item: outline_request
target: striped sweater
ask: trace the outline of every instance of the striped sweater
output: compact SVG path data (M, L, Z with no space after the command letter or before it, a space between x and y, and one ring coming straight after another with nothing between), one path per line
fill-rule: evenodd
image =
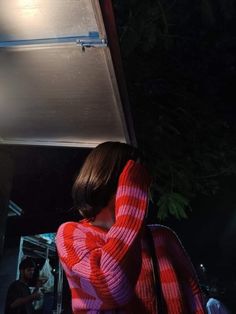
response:
M60 261L65 272L71 291L73 313L125 313L129 314L136 313L156 313L154 282L150 256L143 230L148 201L149 177L143 166L132 161L129 161L120 176L116 196L115 207L116 221L109 231L92 225L89 220L83 220L78 223L74 222L67 222L59 227L56 238L56 243ZM160 279L168 314L197 314L204 313L199 286L193 267L178 238L170 229L159 225L151 226L156 249L156 253L160 270Z

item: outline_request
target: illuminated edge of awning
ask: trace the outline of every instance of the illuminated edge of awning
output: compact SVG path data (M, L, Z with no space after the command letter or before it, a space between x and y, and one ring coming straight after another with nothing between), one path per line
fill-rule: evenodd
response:
M97 146L99 144L106 141L111 141L126 142L128 141L123 138L124 139L115 138L113 139L109 138L105 138L100 140L91 142L92 141L78 141L74 142L70 141L66 142L67 141L58 141L54 140L50 141L36 140L6 140L0 139L0 144L7 145L22 145L43 146L62 147L72 147L77 148L75 147L86 148L93 148Z

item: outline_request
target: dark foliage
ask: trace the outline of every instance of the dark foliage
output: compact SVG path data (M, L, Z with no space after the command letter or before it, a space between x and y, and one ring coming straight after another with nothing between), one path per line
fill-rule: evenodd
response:
M236 173L235 155L235 117L233 81L236 76L236 69L235 50L236 46L235 21L235 9L233 1L218 0L213 2L209 0L195 1L165 1L149 0L145 1L133 0L120 1L113 0L118 28L125 74L127 79L128 89L137 138L139 146L148 157L150 169L154 179L152 198L159 206L158 217L164 220L169 214L179 218L187 218L186 209L190 209L190 201L198 194L215 194L219 188L219 184L221 177Z

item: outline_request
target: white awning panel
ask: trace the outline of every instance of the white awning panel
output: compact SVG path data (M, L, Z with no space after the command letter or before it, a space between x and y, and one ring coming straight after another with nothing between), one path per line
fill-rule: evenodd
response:
M100 8L97 1L87 0L0 0L0 144L49 145L59 146L92 147L105 140L114 140L130 142L127 124L122 105L110 50L108 45Z

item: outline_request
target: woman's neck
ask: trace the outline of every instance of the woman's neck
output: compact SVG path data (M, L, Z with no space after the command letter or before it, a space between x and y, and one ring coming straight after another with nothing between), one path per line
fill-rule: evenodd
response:
M94 220L92 221L91 222L92 225L96 226L109 230L112 226L114 224L115 220L114 198L112 198L109 202L107 206L102 209L96 216Z

